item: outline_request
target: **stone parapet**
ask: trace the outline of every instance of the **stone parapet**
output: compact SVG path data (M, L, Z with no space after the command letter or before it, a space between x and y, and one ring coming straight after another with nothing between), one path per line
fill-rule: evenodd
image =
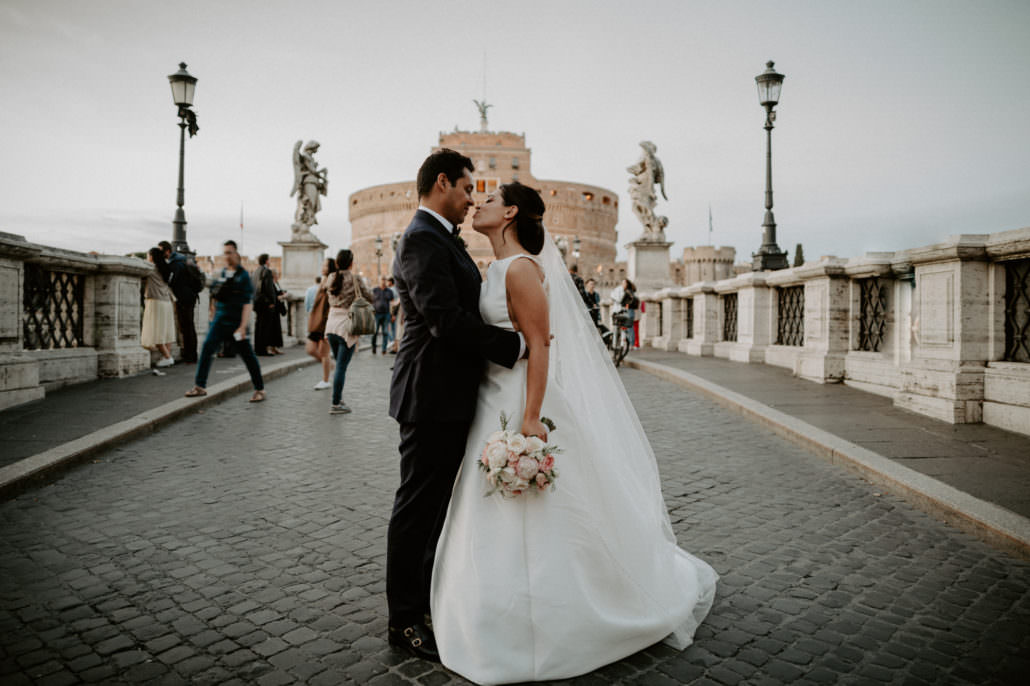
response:
M983 422L1030 435L1030 362L1005 359L1028 331L1024 323L1030 315L1030 295L1026 294L1030 254L1030 227L997 233L954 235L939 243L895 252L876 252L845 260L830 256L793 268L770 272L749 272L725 279L692 283L684 287L653 290L644 295L662 313L652 318L645 341L659 348L786 367L799 377L822 383L841 382L894 399L895 405L952 423ZM687 330L688 300L693 328Z
M122 376L142 371L150 365L149 353L140 346L141 304L141 278L154 267L137 258L76 252L28 242L23 236L0 233L0 351L0 409L44 397L45 390L102 376Z

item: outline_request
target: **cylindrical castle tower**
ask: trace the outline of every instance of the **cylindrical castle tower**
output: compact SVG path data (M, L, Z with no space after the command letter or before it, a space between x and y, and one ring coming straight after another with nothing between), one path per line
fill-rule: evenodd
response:
M440 134L438 145L434 149L451 148L464 154L473 160L474 200L480 203L501 184L517 180L540 191L546 206L544 222L555 238L564 237L568 245L567 264L578 263L581 275L591 275L598 265L615 261L617 236L615 228L618 216L618 195L608 189L579 183L536 179L531 172L531 150L526 147L524 135L507 132L477 132L456 131ZM418 205L415 181L408 181L374 186L353 193L348 201L352 233L351 249L355 252L355 271L371 279L378 274L390 275L394 256L393 242L405 229ZM471 230L471 210L461 228L461 236L466 240L470 254L483 271L494 258L488 240ZM376 236L382 238L382 255L377 264ZM578 236L580 253L578 259L571 253Z

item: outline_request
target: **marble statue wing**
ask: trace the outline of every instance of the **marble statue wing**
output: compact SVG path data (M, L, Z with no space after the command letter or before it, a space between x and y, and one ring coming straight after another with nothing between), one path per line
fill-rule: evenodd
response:
M659 185L662 195L665 200L668 200L664 185L664 170L661 162L656 156L652 155L652 158L654 162L654 182Z
M298 140L295 144L293 151L292 159L294 172L294 178L293 187L290 194L292 198L300 189L302 174L302 167L301 152L302 141Z

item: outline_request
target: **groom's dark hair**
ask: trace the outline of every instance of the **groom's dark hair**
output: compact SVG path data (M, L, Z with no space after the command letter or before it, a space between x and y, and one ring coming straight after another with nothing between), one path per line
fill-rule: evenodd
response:
M420 167L417 177L417 193L420 198L429 195L440 173L444 173L453 186L463 175L465 169L471 172L475 169L471 159L454 150L443 148L429 155Z

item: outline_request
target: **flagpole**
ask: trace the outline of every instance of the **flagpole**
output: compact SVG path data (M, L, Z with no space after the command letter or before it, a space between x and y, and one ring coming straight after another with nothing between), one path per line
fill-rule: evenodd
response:
M711 204L709 203L709 242L714 248L714 244L712 241L712 235L713 231L712 222L712 215Z

